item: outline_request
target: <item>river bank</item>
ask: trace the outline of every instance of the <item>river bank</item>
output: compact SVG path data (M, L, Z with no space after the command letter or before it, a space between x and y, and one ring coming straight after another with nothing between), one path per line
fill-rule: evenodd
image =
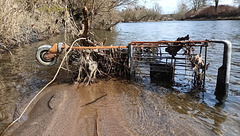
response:
M71 85L66 84L58 85L54 85L46 89L44 93L39 98L35 105L28 111L29 115L25 115L25 121L23 120L19 123L15 124L8 132L7 135L16 135L21 136L41 134L42 135L120 135L166 135L190 135L203 136L213 134L205 126L199 123L193 117L178 114L172 110L170 106L160 99L155 98L150 94L154 92L148 92L141 90L139 86L133 85L124 80L119 80L113 79L109 81L100 81L97 83L87 86L77 84ZM150 101L157 101L157 105L152 103ZM151 111L147 106L154 107Z
M240 16L234 16L232 17L222 17L208 18L203 18L205 17L200 18L188 19L182 19L182 21L210 21L225 20L240 20Z

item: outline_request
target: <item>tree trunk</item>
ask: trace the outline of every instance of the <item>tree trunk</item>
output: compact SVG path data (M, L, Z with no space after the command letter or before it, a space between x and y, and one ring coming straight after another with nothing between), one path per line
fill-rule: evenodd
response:
M215 12L217 12L219 0L215 0Z

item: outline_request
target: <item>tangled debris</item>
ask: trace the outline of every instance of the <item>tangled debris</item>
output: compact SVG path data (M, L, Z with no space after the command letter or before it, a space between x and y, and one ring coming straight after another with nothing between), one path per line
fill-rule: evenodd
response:
M165 50L167 52L171 55L172 55L173 58L176 56L177 52L181 50L183 47L183 45L181 44L175 43L173 44L168 46ZM189 40L189 35L188 35L184 37L178 37L176 41L184 41Z
M129 69L127 65L128 61L128 51L125 49L120 49L100 50L94 50L87 49L83 50L78 50L74 51L69 54L68 63L71 72L76 74L75 75L74 80L78 81L79 82L83 82L87 85L94 81L97 77L102 77L100 78L107 77L112 77L116 76L127 77L129 72L128 73Z

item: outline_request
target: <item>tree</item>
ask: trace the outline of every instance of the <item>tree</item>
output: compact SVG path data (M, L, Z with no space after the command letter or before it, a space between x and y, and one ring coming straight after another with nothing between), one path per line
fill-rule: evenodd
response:
M219 0L214 0L215 4L215 12L217 12L218 4L219 4Z
M208 0L190 0L190 1L192 4L193 8L195 11L205 6L206 6L206 1Z
M160 13L161 11L161 7L159 6L154 6L154 8L150 9L145 8L147 7L141 6L137 6L135 7L129 7L121 12L120 15L122 18L124 22L132 22L147 21L151 20L154 21L152 20L158 21L156 20L161 20L162 17Z
M157 3L155 3L153 9L155 12L160 13L162 12L162 7Z
M183 19L188 10L188 6L186 4L186 2L185 4L182 0L178 5L178 9L177 13L176 13L174 18L177 19Z
M80 18L82 13L81 12L80 8L83 6L85 6L88 8L91 22L90 22L91 28L95 27L93 28L107 29L113 25L116 24L121 21L120 17L118 16L118 12L117 8L122 7L133 4L134 2L138 0L68 0L74 8L70 8L73 13L74 17L79 16L78 18Z

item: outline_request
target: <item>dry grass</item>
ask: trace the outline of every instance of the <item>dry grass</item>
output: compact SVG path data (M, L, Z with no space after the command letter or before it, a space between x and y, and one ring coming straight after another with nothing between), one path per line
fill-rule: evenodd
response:
M216 11L214 6L206 7L201 9L197 11L192 10L186 13L185 15L185 19L196 19L201 18L212 19L220 17L222 18L227 17L233 17L239 15L240 13L236 7L225 5L220 5L217 10L218 11Z
M73 32L78 33L72 30L77 30L71 15L65 3L62 2L62 0L44 1L46 0L32 0L28 1L22 0L1 0L0 3L0 48L4 46L10 48L14 45L27 42L32 42L44 39L50 36L55 34L73 31Z

